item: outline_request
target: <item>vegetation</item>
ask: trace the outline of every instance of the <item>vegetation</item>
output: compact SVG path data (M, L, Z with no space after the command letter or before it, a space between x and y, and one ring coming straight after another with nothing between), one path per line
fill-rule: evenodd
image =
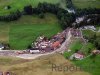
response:
M94 59L90 57L87 58L80 61L73 61L73 63L77 66L81 67L82 69L83 70L92 74L92 75L96 75L100 74L99 70L100 66L99 62L100 63L99 57L100 59L100 55L97 55L95 58L95 59ZM95 62L93 61L95 60Z
M2 24L1 22L0 24L0 42L8 43L9 41L9 25L5 25L7 24L3 25ZM6 26L6 27L5 28L5 26Z
M93 50L95 49L95 45L93 43L89 42L87 44L83 44L79 42L81 41L74 41L71 45L70 47L71 51L69 52L64 52L64 54L63 54L66 59L70 59L68 58L73 54L78 50L79 50L85 54L86 56L86 58L82 59L84 60L72 60L72 62L77 66L81 68L79 69L90 73L93 75L98 75L100 72L99 73L100 63L99 65L100 62L99 57L100 59L100 55L96 55L92 54L94 55L89 56L92 51ZM88 32L90 31L83 31L84 35L89 36L90 33L90 36L92 36L92 34L94 34L92 31ZM93 33L91 33L89 32L91 32ZM89 57L87 57L88 55Z
M69 47L69 49L72 51L68 52L64 52L64 56L65 58L69 58L71 55L77 51L81 50L81 49L83 45L81 41L77 39L76 40L75 39Z
M29 44L33 43L32 42L33 40L34 42L39 35L44 35L50 38L51 37L57 33L57 32L61 31L61 29L59 25L60 24L31 24L33 25L29 24L31 25L25 24L21 25L17 25L11 26L10 32L9 36L10 34L10 38L9 42L11 46L12 49L19 49L17 50L21 49L22 50L27 48Z
M74 9L73 3L72 0L66 0L66 7L70 9Z
M84 30L83 33L85 38L89 40L88 41L94 45L99 51L100 48L100 33L98 32L94 32L90 30Z
M90 43L89 41L86 45L85 43L81 49L81 53L82 51L87 57L94 49L95 51L95 47L94 44Z
M100 8L100 7L99 3L100 5L100 0L72 0L73 3L75 7L83 9L86 8Z
M69 48L73 51L78 50L80 50L81 49L83 45L81 41L78 39L76 39L70 46Z
M56 1L52 0L0 0L0 15L7 15L11 13L12 12L14 12L19 9L21 11L23 11L24 6L31 5L33 6L31 7L35 7L39 4L38 3L42 2L41 3L45 2L53 4L61 3L61 0L54 0ZM12 8L8 9L5 9L6 5L7 7L8 5Z

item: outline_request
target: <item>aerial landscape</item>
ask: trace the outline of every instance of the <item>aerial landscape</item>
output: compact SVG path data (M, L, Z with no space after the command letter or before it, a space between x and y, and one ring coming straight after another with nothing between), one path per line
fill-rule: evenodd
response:
M100 0L0 0L0 75L100 75Z

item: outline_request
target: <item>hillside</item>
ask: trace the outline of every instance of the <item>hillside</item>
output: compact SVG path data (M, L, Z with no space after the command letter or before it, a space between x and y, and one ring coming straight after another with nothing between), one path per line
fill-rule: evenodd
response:
M15 61L15 58L2 57L2 59L0 56L0 62L1 60L0 65L0 70L4 72L8 71L13 73L17 75L81 75L79 74L84 75L92 75L88 73L87 72L79 71L73 70L75 71L69 71L69 70L64 72L63 70L61 71L57 71L53 70L52 72L52 64L55 64L59 66L60 65L64 66L62 67L66 66L70 66L73 65L70 61L65 59L62 55L58 54L54 54L52 55L44 56L34 60L30 60L18 59L17 57ZM4 64L6 65L3 65Z

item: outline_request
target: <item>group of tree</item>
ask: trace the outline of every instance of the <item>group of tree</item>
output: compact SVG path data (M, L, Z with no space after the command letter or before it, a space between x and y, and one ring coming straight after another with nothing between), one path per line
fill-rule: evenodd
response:
M72 0L66 0L66 7L70 9L75 9L75 8L73 4Z
M7 22L16 20L20 18L21 17L21 13L18 9L16 12L13 12L8 15L2 16L0 16L0 21L6 21Z

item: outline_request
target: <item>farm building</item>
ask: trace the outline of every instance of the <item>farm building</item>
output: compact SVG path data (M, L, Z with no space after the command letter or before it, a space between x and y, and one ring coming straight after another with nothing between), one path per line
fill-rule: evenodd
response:
M0 50L3 50L4 49L4 45L2 44L0 44Z

